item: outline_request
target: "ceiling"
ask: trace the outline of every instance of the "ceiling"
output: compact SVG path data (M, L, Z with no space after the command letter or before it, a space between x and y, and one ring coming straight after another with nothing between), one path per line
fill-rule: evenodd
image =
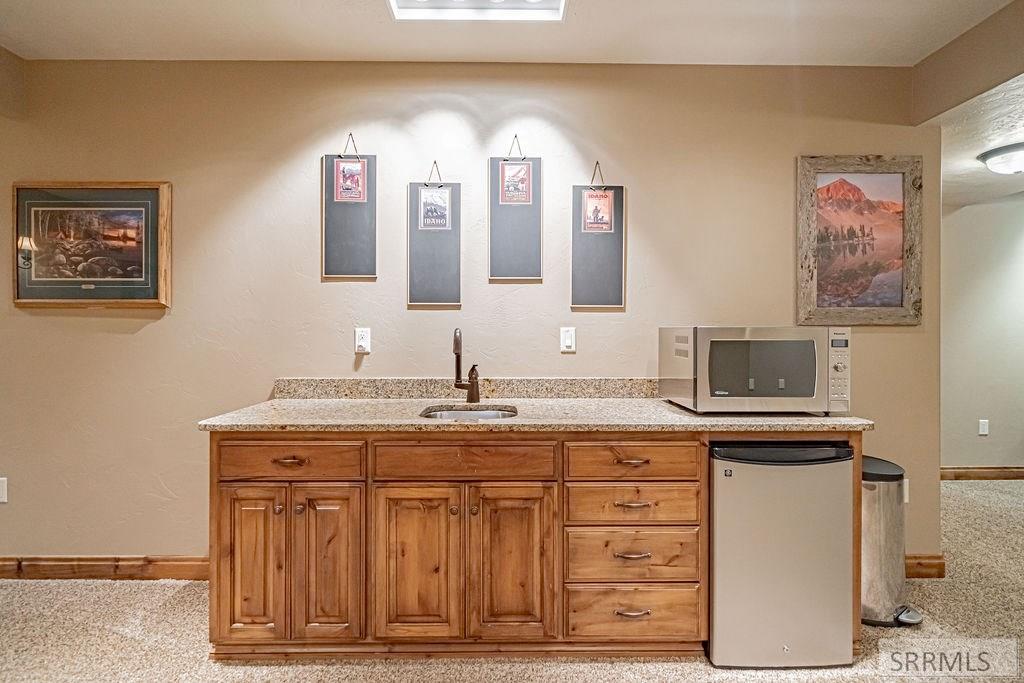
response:
M451 61L595 63L866 65L911 66L1010 2L1006 0L568 0L565 22L395 22L385 0L0 0L0 44L27 59Z
M1024 174L1002 175L991 172L976 157L983 152L996 147L1024 141L1024 74L948 111L932 121L942 126L943 147L942 160L943 203L957 206L994 200L1024 191Z

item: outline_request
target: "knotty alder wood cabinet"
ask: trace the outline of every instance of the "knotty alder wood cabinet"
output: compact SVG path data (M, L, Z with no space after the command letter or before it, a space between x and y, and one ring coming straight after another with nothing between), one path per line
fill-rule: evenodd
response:
M210 590L210 635L213 659L313 656L397 656L507 653L677 655L702 651L708 632L708 435L687 433L535 433L439 432L419 433L217 432L211 433Z

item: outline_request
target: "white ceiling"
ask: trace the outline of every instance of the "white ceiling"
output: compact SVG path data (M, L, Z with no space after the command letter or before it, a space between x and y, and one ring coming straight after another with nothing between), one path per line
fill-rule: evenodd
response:
M942 161L943 203L957 206L994 200L1024 191L1024 174L1002 175L991 172L976 157L983 152L996 147L1024 141L1024 74L944 113L933 121L942 125L943 148Z
M535 23L479 22L394 22L386 0L0 0L0 44L28 59L285 60L452 61L596 63L868 65L911 66L1010 2L1006 0L569 0L564 22Z

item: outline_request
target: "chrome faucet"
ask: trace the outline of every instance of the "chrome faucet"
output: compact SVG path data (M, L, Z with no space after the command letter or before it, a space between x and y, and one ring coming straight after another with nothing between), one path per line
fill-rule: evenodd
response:
M453 345L453 352L455 356L455 379L454 386L455 388L467 390L467 403L480 403L479 382L479 375L476 364L472 365L468 375L468 382L463 382L461 365L462 357L462 337L460 328L456 328L454 332Z

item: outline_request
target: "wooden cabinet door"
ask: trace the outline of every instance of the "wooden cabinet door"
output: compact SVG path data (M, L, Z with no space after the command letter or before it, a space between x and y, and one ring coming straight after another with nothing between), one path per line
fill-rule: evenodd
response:
M464 602L463 597L462 529L461 486L379 486L374 489L374 582L373 589L375 634L381 638L458 638L462 636Z
M218 639L230 641L253 641L287 639L286 583L285 574L287 484L258 486L242 485L221 485L218 490L218 529L217 588L214 607L217 611Z
M556 637L555 514L555 484L525 486L475 485L469 487L468 637L486 639L540 639Z
M331 640L358 639L362 634L363 555L362 550L362 487L358 485L297 485L291 488L291 564L292 570L291 637L296 639Z

